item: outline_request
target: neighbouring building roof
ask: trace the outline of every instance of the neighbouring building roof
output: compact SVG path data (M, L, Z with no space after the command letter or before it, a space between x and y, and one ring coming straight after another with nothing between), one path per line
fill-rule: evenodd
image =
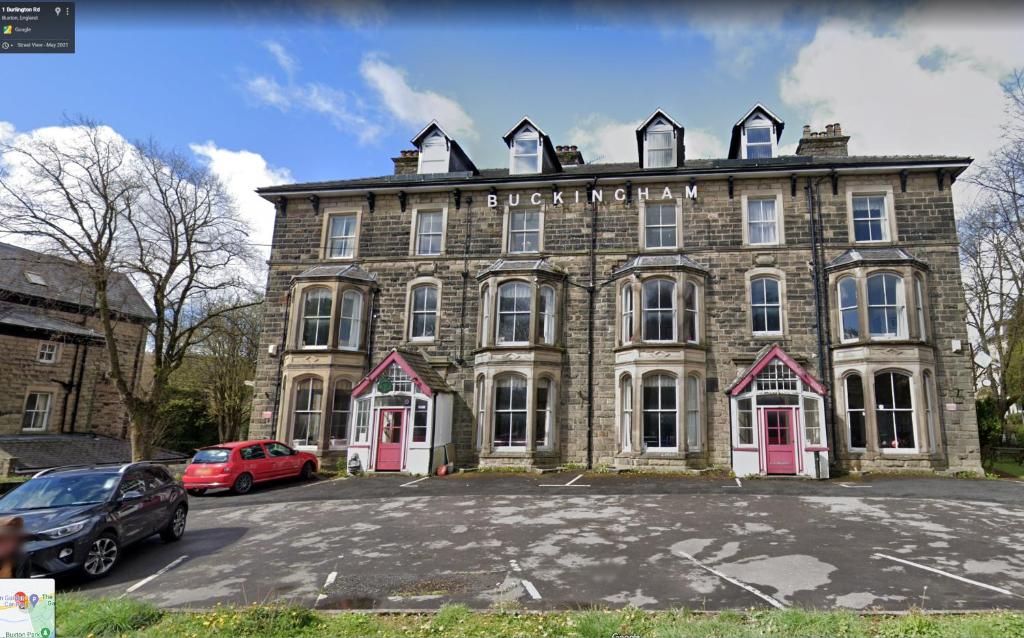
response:
M794 372L808 388L821 395L827 395L827 390L821 382L787 354L778 344L771 344L765 346L759 351L752 364L738 373L736 377L725 389L726 394L734 396L745 391L763 369L774 360L778 360Z
M103 335L91 329L36 311L33 307L0 301L0 326L18 330L43 332L100 341L104 340Z
M436 392L452 393L451 389L441 376L419 352L413 350L399 349L392 349L390 353L379 363L353 388L352 395L357 396L363 394L370 385L375 381L393 364L397 364L406 372L425 394L432 394Z
M89 309L96 309L95 289L90 279L81 266L71 261L8 244L0 243L0 297L5 292L15 296L42 300ZM119 314L137 319L151 321L156 317L140 294L128 278L122 274L114 274L111 280L108 293L111 309Z
M499 259L489 265L477 274L477 279L482 278L495 273L512 272L542 272L560 276L564 276L565 272L554 265L546 259Z
M650 269L682 268L707 273L709 269L683 254L673 253L675 254L648 254L635 256L614 271L612 276L615 277L635 271Z
M468 172L439 174L405 174L363 178L287 184L259 188L257 193L267 196L296 192L311 192L341 190L362 190L376 188L455 185L460 184L485 184L521 181L527 182L536 181L539 176L585 179L604 176L641 177L684 175L688 176L727 171L738 173L798 169L823 169L851 167L895 167L961 164L964 170L972 160L968 157L936 155L866 156L833 157L829 156L803 156L789 155L760 159L698 159L686 160L685 166L660 169L640 169L636 162L600 163L564 166L560 171L518 175L510 175L508 168L480 169L478 176Z
M376 274L367 272L358 266L353 264L340 265L326 265L316 266L305 271L296 276L297 279L346 279L355 280L363 282L375 282L377 278Z
M913 256L904 249L896 247L888 247L884 248L865 248L849 249L825 264L827 269L832 269L859 264L870 264L874 265L887 264L901 264L912 263L927 268L927 264Z
M88 434L41 434L27 435L0 436L0 455L15 459L16 472L23 473L33 472L49 468L80 464L106 464L127 463L131 461L131 449L129 441L110 437ZM157 448L154 452L154 460L164 462L174 462L187 460L190 456L178 452Z

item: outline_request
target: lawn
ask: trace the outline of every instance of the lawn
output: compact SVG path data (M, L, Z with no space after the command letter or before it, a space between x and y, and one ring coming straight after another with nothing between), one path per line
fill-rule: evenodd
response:
M611 638L614 634L672 638L695 637L880 637L1024 637L1024 614L1005 612L957 615L929 615L918 612L900 616L862 615L847 611L809 611L796 609L706 614L686 611L650 612L635 609L556 612L537 614L513 610L474 612L462 606L446 606L436 613L417 614L321 613L298 607L256 606L237 608L224 607L205 612L166 612L141 602L125 599L98 600L76 595L63 595L58 599L57 634L63 637L91 637L122 636L164 638L287 638L308 636L345 638L368 636L404 637L452 636L481 637L519 636L581 638Z
M1024 478L1024 465L1019 464L1012 461L1004 460L1002 461L997 461L993 463L990 471L994 472L1002 476L1016 478Z

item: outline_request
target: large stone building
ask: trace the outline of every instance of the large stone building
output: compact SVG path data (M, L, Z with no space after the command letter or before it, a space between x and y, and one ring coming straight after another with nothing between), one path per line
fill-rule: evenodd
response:
M837 123L817 133L805 126L794 156L779 155L783 121L759 104L736 121L726 159L687 159L684 126L657 110L636 131L636 161L587 165L575 146L556 146L539 126L526 117L505 134L509 169L479 169L439 124L430 123L395 160L394 176L277 186L259 190L277 209L267 292L267 309L251 431L359 463L363 468L426 471L449 459L465 465L549 467L564 464L661 469L733 468L739 474L827 475L829 468L979 470L979 450L951 186L970 159L938 156L848 156L848 138ZM451 395L452 408L438 413L433 397Z
M74 433L124 438L127 426L126 412L117 391L108 375L108 360L102 327L98 318L94 288L85 272L72 262L0 242L0 465L7 462L6 446L28 444L41 449L45 441L59 441L58 446L68 448L67 440L52 437ZM115 276L110 285L111 306L116 320L114 332L121 359L138 380L141 369L148 325L155 317L127 277Z

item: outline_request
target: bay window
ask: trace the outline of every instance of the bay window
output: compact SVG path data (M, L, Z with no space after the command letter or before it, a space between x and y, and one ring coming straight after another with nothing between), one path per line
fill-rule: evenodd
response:
M341 314L339 324L339 347L346 349L358 349L361 343L362 327L362 304L363 298L361 294L353 290L349 290L344 293L342 297Z
M891 339L905 337L905 309L902 277L888 273L882 273L867 277L867 284L869 332L872 338Z
M621 404L620 433L621 445L622 451L627 452L631 451L631 445L633 414L633 392L632 377L628 374L623 376L620 382L620 398Z
M330 431L330 437L332 445L342 445L347 442L351 399L351 387L348 381L339 381L335 385L332 401Z
M877 405L875 412L879 447L882 451L916 451L916 439L914 429L913 401L910 376L899 372L883 372L875 375L874 380L875 401Z
M530 285L524 282L509 282L500 286L498 290L498 309L497 344L528 344L530 331L531 299L532 294Z
M691 343L695 343L699 342L698 323L699 316L698 311L698 296L697 286L691 282L687 282L684 287L683 302L684 315L683 316L683 337L686 342Z
M495 384L494 415L494 432L493 443L495 447L525 447L527 430L527 383L524 378L517 376L505 376L499 378Z
M643 340L653 342L676 341L676 305L675 284L672 280L664 279L652 279L644 282L642 288Z
M545 285L540 288L538 299L539 304L538 339L539 342L546 345L551 345L555 343L555 294L554 289L550 286Z
M542 378L537 383L536 395L535 418L534 441L536 447L541 448L550 446L550 437L552 408L551 404L552 398L552 382L546 378Z
M700 447L700 378L694 374L687 377L684 395L685 400L686 420L686 443L689 452L699 451Z
M852 341L858 339L860 335L858 290L857 281L852 277L844 277L838 283L838 296L841 326L841 341Z
M309 378L297 383L295 391L295 405L293 413L292 442L293 446L317 446L319 438L321 417L321 406L323 391L322 384L319 379Z
M846 404L846 415L848 434L848 444L851 449L861 450L865 448L867 439L865 416L865 401L862 378L857 374L851 374L845 378Z
M646 449L677 450L677 428L678 420L676 394L676 379L666 374L655 373L645 376L643 382L643 442Z
M324 288L315 288L304 293L302 308L303 312L301 342L303 348L326 348L328 344L329 328L331 315L332 299L330 291Z
M621 344L627 344L633 342L634 320L634 306L633 289L631 285L627 283L620 290L620 316Z

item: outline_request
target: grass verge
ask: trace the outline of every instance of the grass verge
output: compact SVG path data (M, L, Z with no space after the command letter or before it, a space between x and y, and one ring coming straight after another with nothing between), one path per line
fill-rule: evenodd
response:
M649 612L633 608L536 614L514 611L474 612L461 605L447 605L435 614L403 614L383 615L363 613L325 614L298 607L279 606L221 607L205 612L167 612L142 602L125 599L93 599L73 594L59 596L57 610L57 634L63 637L92 638L122 636L164 638L295 638L307 636L346 638L373 636L406 638L441 636L488 637L516 636L582 638L609 638L615 634L662 638L798 637L877 638L913 637L1024 638L1024 614L1005 612L953 615L929 615L917 612L901 616L866 616L848 611L812 611L795 609L704 614L682 611Z
M1024 478L1024 465L1019 464L1012 461L996 461L992 463L990 470L1000 476L1010 478Z

